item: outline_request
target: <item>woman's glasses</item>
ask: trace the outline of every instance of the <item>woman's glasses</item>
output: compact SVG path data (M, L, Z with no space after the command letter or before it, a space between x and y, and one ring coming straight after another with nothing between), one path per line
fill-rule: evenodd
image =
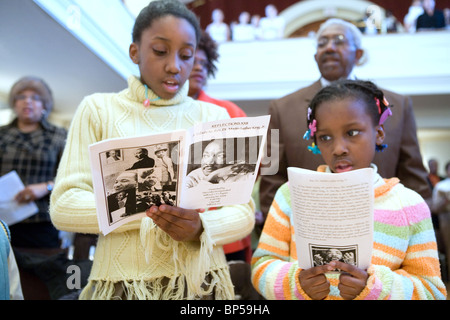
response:
M30 95L18 94L20 95L15 96L15 101L25 101L29 99L33 102L43 102L43 100L40 96L36 94Z

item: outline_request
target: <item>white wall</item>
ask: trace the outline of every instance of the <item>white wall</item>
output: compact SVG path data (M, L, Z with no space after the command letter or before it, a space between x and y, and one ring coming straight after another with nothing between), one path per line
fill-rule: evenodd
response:
M314 58L315 48L315 40L307 38L295 38L275 41L260 41L241 43L228 42L220 45L219 54L218 70L215 79L210 79L207 90L212 96L220 99L237 100L250 100L273 99L278 98L318 79L320 75ZM450 31L436 31L411 34L399 33L363 37L363 47L366 53L365 63L354 70L357 77L371 80L381 86L402 94L411 95L450 94Z
M446 176L445 168L445 164L450 161L450 130L428 130L424 129L418 131L418 136L425 167L428 168L428 160L434 158L438 160L439 167L438 171L441 176Z

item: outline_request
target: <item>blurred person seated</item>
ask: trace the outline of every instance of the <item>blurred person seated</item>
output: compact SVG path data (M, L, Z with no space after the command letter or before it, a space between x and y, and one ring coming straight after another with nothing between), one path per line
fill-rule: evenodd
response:
M424 30L441 29L445 28L445 20L444 16L443 11L435 8L435 0L423 0L422 2L424 13L417 18L416 27L416 31Z
M413 0L410 7L409 6L408 12L405 16L403 21L404 27L407 32L414 33L416 30L416 26L417 18L424 13L424 10L422 4L422 0Z
M445 21L446 29L450 29L450 8L444 8L443 10Z
M244 11L239 16L239 23L234 25L232 29L232 40L236 42L254 41L256 38L255 26L250 23L250 15L248 12Z
M230 28L224 21L224 15L222 10L220 9L214 9L212 13L212 23L211 23L206 27L206 31L211 37L215 41L219 44L222 43L226 42L230 40Z
M397 20L396 18L390 10L386 10L386 12L384 20L385 29L387 33L395 33L401 30L401 25Z
M360 31L364 34L369 35L373 35L378 34L379 30L378 31L379 25L379 23L377 26L377 20L376 16L377 14L379 19L379 12L377 11L375 12L372 8L372 6L369 6L366 10L363 18L357 21L356 25Z
M261 40L273 40L285 38L284 37L285 22L282 17L278 16L278 11L274 4L270 4L266 6L265 11L266 17L261 18L260 22L261 34Z
M255 35L255 40L260 40L261 38L261 32L260 21L261 17L259 15L255 14L256 15L252 15L251 18L250 22L252 25L254 29Z

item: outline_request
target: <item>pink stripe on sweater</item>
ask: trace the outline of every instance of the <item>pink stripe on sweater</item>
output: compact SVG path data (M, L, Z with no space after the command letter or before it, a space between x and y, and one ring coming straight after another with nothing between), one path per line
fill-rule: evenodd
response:
M290 263L285 263L279 271L275 282L274 287L275 298L278 300L284 300L286 299L283 287L283 280L285 275L287 275L292 264Z
M392 225L400 227L403 226L407 226L411 224L417 223L425 219L430 217L429 213L429 209L425 202L421 202L421 203L403 208L407 215L410 221L407 220L405 215L402 211L396 210L374 210L374 220L381 223L386 224Z
M382 282L376 277L375 276L375 280L371 289L370 290L369 294L363 299L365 300L377 300L382 290Z
M295 296L300 300L305 300L305 299L298 291L296 287L294 291L295 292Z

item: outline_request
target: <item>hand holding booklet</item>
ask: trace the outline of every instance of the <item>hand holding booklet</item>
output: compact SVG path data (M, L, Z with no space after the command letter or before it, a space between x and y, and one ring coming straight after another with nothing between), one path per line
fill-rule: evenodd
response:
M100 229L105 235L127 222L145 217L145 211L153 205L167 204L187 209L197 209L241 204L249 202L262 157L262 152L265 145L270 116L235 118L197 124L189 129L137 137L119 138L104 140L89 146L89 150L97 212Z
M373 218L374 202L373 169L369 168L355 170L343 173L325 173L290 167L288 173L295 237L299 267L305 269L326 264L333 260L337 260L354 265L361 269L367 269L371 262L373 242Z
M0 177L0 217L7 225L11 226L37 213L38 212L38 208L35 202L21 203L23 204L18 203L15 199L16 194L26 188L15 170L14 170Z

